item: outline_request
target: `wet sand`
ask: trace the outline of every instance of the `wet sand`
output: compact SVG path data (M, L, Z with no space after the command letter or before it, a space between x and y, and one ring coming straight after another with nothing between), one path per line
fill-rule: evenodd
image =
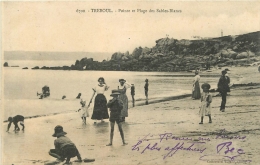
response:
M188 96L182 99L150 102L149 105L137 106L129 109L129 116L123 126L127 146L123 146L118 129L115 129L114 141L112 147L105 146L109 141L109 123L108 121L94 125L93 121L88 117L86 125L83 125L78 113L74 112L29 119L25 119L25 131L16 133L12 132L14 127L12 126L9 133L3 133L3 164L42 164L55 159L48 155L49 149L54 148L53 142L56 139L52 137L55 125L62 125L68 136L77 146L83 158L95 158L97 161L87 164L125 164L130 165L134 164L138 165L145 164L149 165L160 164L174 165L189 164L230 164L250 162L257 165L260 161L260 148L258 141L260 137L260 117L259 113L260 105L260 86L239 86L232 88L230 94L227 98L226 112L220 112L219 108L221 101L221 97L213 97L212 108L212 119L213 123L209 124L206 116L203 125L197 124L201 121L199 115L200 100L193 100ZM260 75L256 67L235 67L230 69L231 82L238 84L259 83ZM221 145L217 149L217 146L224 142L232 142L227 151L227 146ZM218 74L222 70L214 70L208 73L204 72L201 74ZM168 139L161 139L164 133L168 133ZM172 148L180 148L183 143L183 148L176 151ZM173 138L173 136L185 138L183 139ZM2 125L6 128L7 122ZM147 146L151 149L144 150ZM219 133L225 128L225 132Z

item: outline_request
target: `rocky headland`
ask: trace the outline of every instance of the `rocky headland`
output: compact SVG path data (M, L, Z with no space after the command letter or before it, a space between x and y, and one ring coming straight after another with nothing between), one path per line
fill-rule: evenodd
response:
M217 38L212 38L192 40L179 40L172 38L162 38L155 41L155 45L151 48L141 46L136 48L130 54L128 51L124 53L118 52L113 53L110 60L104 60L101 62L95 61L91 58L86 57L76 61L75 63L70 66L61 66L49 67L45 66L41 67L37 66L31 69L60 70L96 70L119 71L171 71L169 72L188 71L195 70L196 68L205 69L210 69L210 67L241 66L260 65L260 31L240 35L232 36L225 36Z

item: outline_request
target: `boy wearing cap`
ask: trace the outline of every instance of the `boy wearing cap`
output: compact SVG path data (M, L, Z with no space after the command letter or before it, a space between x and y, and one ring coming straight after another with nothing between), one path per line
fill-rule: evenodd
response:
M205 83L200 87L204 90L203 91L201 94L201 106L200 111L199 113L201 118L201 122L198 124L203 124L203 120L204 116L209 116L209 123L212 123L211 114L211 107L210 105L212 101L212 96L209 92L210 86L211 88L210 84L206 83Z
M125 145L128 143L125 143L123 130L122 127L122 121L121 111L123 108L123 102L117 97L121 94L116 90L112 90L112 94L109 96L111 96L114 98L108 101L107 107L110 108L110 117L109 119L111 128L110 137L110 143L106 145L108 146L112 146L114 132L114 128L115 122L119 125L118 126L122 140L124 146Z
M66 161L65 164L69 164L71 158L77 156L78 159L77 162L82 162L82 160L80 154L75 145L69 138L65 136L67 133L63 131L63 127L59 125L57 125L54 130L56 132L51 136L56 137L58 138L54 141L55 149L50 149L49 154L50 155L56 158L57 158L57 163L59 162L63 162L65 159L66 157Z
M225 112L226 99L227 93L228 92L230 92L230 88L229 86L230 82L230 78L227 76L226 75L227 71L225 69L224 71L223 69L222 74L219 80L218 85L218 93L219 91L222 97L222 100L220 108L220 111Z
M7 132L8 132L10 128L12 123L15 125L14 131L20 131L20 129L18 125L18 122L20 122L20 124L23 128L22 129L23 131L25 127L24 124L24 117L21 115L17 115L13 117L9 117L8 119L9 123L7 129L6 133Z

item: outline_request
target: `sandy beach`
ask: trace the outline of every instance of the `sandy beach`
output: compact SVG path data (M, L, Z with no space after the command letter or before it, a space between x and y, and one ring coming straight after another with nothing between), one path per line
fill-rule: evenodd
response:
M210 165L217 164L259 164L260 160L260 147L258 140L260 137L260 117L259 113L260 101L260 84L252 86L238 86L231 88L231 91L227 98L226 111L224 112L219 111L219 107L221 102L221 97L213 97L212 108L212 119L213 123L209 124L207 116L204 119L204 124L200 125L199 109L200 105L200 101L186 97L179 99L169 100L152 101L147 105L132 107L130 103L129 116L123 126L126 141L128 145L122 146L120 135L116 127L115 132L113 146L111 147L105 146L109 141L109 122L99 123L95 125L91 119L87 117L87 125L83 124L77 112L72 112L29 119L25 120L25 132L12 132L14 126L12 125L9 133L4 132L2 136L3 148L3 165L14 164L14 165L31 164L43 164L56 159L48 155L49 149L54 148L53 128L57 125L62 125L69 138L75 143L83 158L95 158L97 161L88 164L108 165L113 164L136 165L147 164L145 165L165 164L170 165L195 164L199 165L204 164ZM251 67L231 67L229 74L232 83L237 84L259 83L260 75L255 65ZM221 69L213 69L212 72L202 72L201 75L220 75ZM5 131L8 124L4 122L3 126ZM76 158L72 159L73 164L78 164L73 162ZM218 93L213 93L214 96Z

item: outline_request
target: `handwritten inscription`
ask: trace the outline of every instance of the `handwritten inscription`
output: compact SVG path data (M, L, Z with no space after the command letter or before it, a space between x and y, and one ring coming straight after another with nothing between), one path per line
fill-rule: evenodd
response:
M163 153L163 160L169 157L173 157L177 152L189 152L198 153L199 157L199 160L203 160L212 161L207 159L208 158L213 156L226 161L232 161L232 162L236 161L245 162L245 161L249 162L252 160L241 160L241 155L245 154L245 151L241 148L232 146L233 143L229 140L243 140L247 137L245 136L240 136L236 135L232 136L226 134L228 134L224 128L213 138L207 137L197 137L194 139L191 137L180 137L176 136L172 133L164 133L156 135L148 134L142 138L139 139L136 144L132 145L132 151L138 152L141 154L148 152L159 153ZM212 149L207 152L207 144L213 140L226 140L228 139L229 141L222 142L217 144L215 152L212 153Z
M141 154L143 154L147 151L154 151L156 152L163 151L167 153L163 156L163 159L166 159L167 157L171 157L176 154L177 151L182 151L195 152L202 153L207 149L204 147L200 145L206 143L201 141L206 140L204 139L202 137L200 142L189 142L192 141L192 138L186 137L177 137L175 136L171 133L165 133L163 134L159 134L159 141L157 142L150 142L149 137L153 137L153 135L148 134L143 138L139 140L138 140L136 144L132 146L132 151L140 151ZM170 146L164 146L162 145L164 141L168 141L166 140L185 141L187 142L178 142L177 144ZM149 144L144 144L144 142L149 142ZM144 146L144 147L141 146L145 145Z
M232 162L237 162L235 163L242 162L251 162L251 160L235 160L235 158L239 157L243 154L245 154L245 152L240 148L236 148L232 146L232 142L228 141L230 142L225 142L218 144L216 148L216 153L218 154L212 154L204 155L200 157L200 160L208 160L205 158L215 156L219 158L225 158L229 160L225 160L224 159L225 163ZM209 160L207 161L211 162L213 160ZM223 164L223 161L222 162Z

